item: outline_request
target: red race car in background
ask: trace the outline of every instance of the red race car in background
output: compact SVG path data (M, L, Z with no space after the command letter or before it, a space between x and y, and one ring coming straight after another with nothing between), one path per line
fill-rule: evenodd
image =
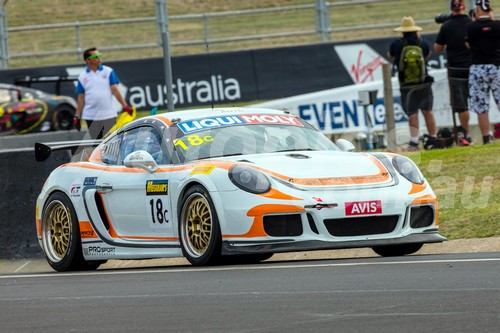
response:
M73 126L73 119L76 108L76 102L72 97L66 96L58 96L34 89L7 84L0 84L0 135L11 134L22 134L32 132L44 132L54 130L70 130Z

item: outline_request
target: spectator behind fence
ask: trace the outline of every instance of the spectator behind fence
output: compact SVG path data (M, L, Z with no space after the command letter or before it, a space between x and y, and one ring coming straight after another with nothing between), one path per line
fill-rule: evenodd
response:
M490 98L490 91L491 89L498 109L500 102L500 21L494 20L489 0L476 0L476 20L466 26L466 42L472 53L472 64L470 68L469 80L470 98L469 102L471 110L478 114L478 120L482 135L484 144L488 144L492 135L490 128L489 116Z
M447 67L450 96L450 102L453 113L458 113L460 124L463 129L464 135L459 144L465 145L469 145L472 140L469 135L469 119L470 119L468 102L469 92L468 83L469 69L471 65L471 51L465 46L466 25L472 21L470 17L465 14L465 5L464 0L451 0L450 8L451 6L452 15L450 19L443 23L438 34L434 48L437 54L446 49L448 63Z
M429 136L425 136L424 145L424 149L433 149L436 143L436 128L434 115L432 113L433 98L432 87L433 78L428 75L426 65L426 60L431 54L428 43L419 36L418 32L422 30L420 27L416 26L412 17L402 17L401 26L393 30L402 33L403 37L393 41L390 47L388 54L389 59L394 60L393 64L397 67L399 80L402 106L409 119L410 135L409 149L412 150L418 149L419 143L419 124L418 111L421 110L424 117Z
M77 96L77 108L74 121L75 127L80 131L80 118L84 119L87 124L89 136L93 139L100 139L115 125L117 114L113 107L113 95L122 106L124 111L132 114L132 108L127 105L118 88L119 81L118 77L111 67L102 65L102 54L94 47L84 51L83 57L88 67L79 76L76 89Z

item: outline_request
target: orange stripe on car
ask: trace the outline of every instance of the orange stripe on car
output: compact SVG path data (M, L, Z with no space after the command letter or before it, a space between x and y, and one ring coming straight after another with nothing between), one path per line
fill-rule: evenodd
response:
M165 117L165 116L160 115L156 115L152 117L161 121L166 124L166 125L170 127L173 124L171 120L170 119Z
M304 200L301 198L293 197L278 190L273 188L271 188L271 190L269 192L261 194L259 194L260 196L273 199L286 200Z
M84 239L93 239L98 238L90 222L91 221L79 221L80 235L81 238Z
M409 193L407 194L414 194L422 191L425 190L427 186L424 184L418 184L412 183L412 187Z
M302 212L305 210L303 207L292 205L285 205L267 204L252 207L247 213L247 216L254 217L252 225L247 233L243 234L225 234L221 237L226 238L243 238L264 237L268 236L264 229L263 220L263 216L267 214L282 213L291 213Z
M40 219L36 219L36 226L37 236L40 237L41 237L42 234L41 229L42 220Z

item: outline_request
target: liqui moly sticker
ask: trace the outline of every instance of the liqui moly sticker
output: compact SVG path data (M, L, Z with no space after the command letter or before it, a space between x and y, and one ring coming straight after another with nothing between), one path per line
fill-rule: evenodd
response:
M178 126L181 131L186 134L198 131L229 126L252 124L271 124L280 125L305 126L295 116L266 114L249 114L245 115L223 116L215 117L211 117L200 119L186 121L178 123Z
M373 200L369 201L347 202L345 204L345 212L346 216L363 215L382 214L382 204L380 200Z

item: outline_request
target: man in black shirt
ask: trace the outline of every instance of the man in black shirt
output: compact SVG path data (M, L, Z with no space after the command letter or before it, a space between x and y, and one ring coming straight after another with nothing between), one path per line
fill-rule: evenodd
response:
M482 135L484 144L489 143L490 137L489 109L490 105L490 90L492 93L498 108L500 105L500 21L493 20L492 10L489 0L476 0L476 20L466 26L467 35L466 40L471 50L472 56L472 64L470 68L469 82L470 96L470 109L478 114L478 120Z
M427 75L426 60L431 54L428 43L417 33L423 29L415 25L415 23L412 17L404 17L401 22L401 26L393 30L403 34L402 38L398 38L391 43L387 58L394 60L394 65L398 68L402 106L409 119L410 135L409 149L412 150L418 149L419 141L419 124L418 111L421 111L425 121L429 136L425 136L424 149L433 149L435 142L437 133L434 115L432 114L433 98L431 77ZM425 82L411 83L406 83L403 71L400 67L403 63L401 59L403 51L406 46L417 46L421 49L424 65L422 76Z
M452 16L441 27L434 45L435 53L440 53L446 48L448 66L448 78L450 94L450 103L454 113L458 113L461 126L465 132L464 137L460 143L463 145L467 145L472 141L468 135L469 129L469 112L468 99L469 93L468 82L469 70L471 63L471 51L465 46L466 25L473 21L465 13L465 7L464 0L451 0L450 8L451 6Z

